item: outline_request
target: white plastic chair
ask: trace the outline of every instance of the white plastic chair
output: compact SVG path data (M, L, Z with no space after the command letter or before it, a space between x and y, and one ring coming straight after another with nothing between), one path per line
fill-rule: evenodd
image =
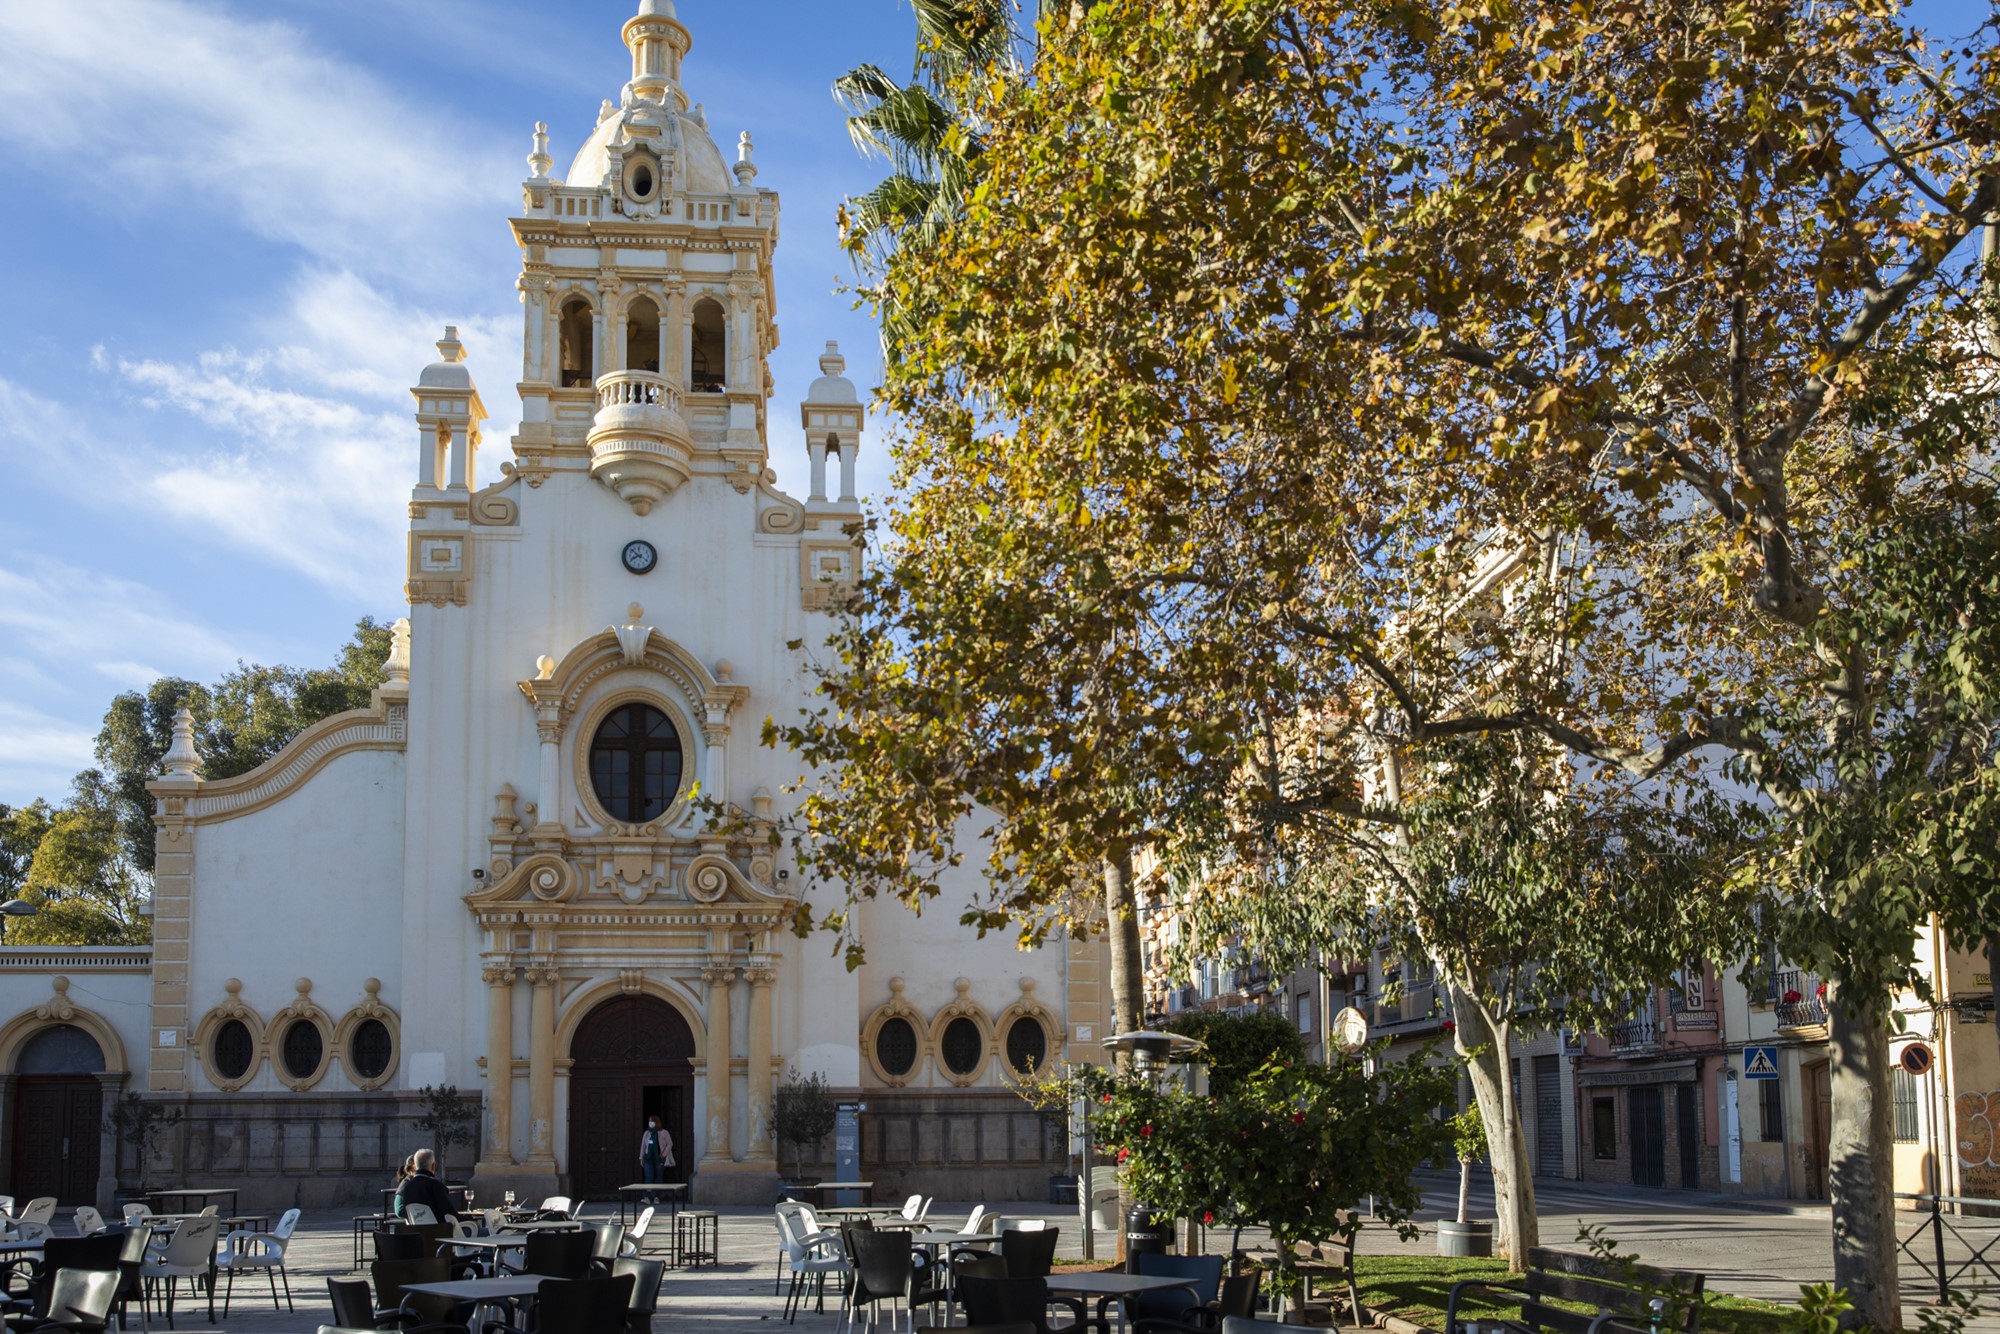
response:
M934 1197L925 1197L920 1210L915 1221L921 1226L927 1224L934 1201Z
M227 1322L233 1290L234 1275L238 1272L263 1270L269 1279L275 1312L278 1306L278 1280L283 1278L286 1309L295 1312L285 1263L288 1246L299 1221L301 1211L294 1207L286 1211L272 1231L265 1233L241 1230L229 1234L215 1260L217 1271L227 1275L223 1319Z
M142 1203L129 1203L123 1206L123 1216L127 1225L131 1225L151 1217L153 1213L149 1205Z
M438 1220L432 1207L421 1203L411 1203L404 1206L404 1221L412 1225L419 1226L435 1225Z
M900 1211L900 1217L909 1222L919 1222L925 1198L920 1194L912 1194L905 1202Z
M642 1209L635 1222L625 1235L622 1256L626 1258L638 1257L641 1247L656 1212L655 1207L649 1205Z
M50 1223L23 1220L17 1222L12 1230L7 1234L9 1240L30 1243L47 1241L54 1233Z
M53 1221L57 1207L57 1199L51 1196L32 1199L18 1217L16 1222L48 1224Z
M804 1234L796 1230L802 1215L793 1211L780 1211L775 1216L783 1250L791 1269L792 1283L786 1298L785 1317L788 1323L796 1323L798 1307L802 1304L803 1287L809 1277L816 1282L820 1308L823 1312L825 1276L829 1274L845 1275L850 1270L839 1238L829 1233ZM847 1305L843 1296L843 1312Z
M75 1211L73 1219L76 1230L80 1237L92 1236L104 1231L106 1227L105 1221L99 1210L91 1206L80 1206Z
M572 1204L571 1197L559 1196L551 1196L544 1199L538 1208L538 1212L551 1213L559 1213L569 1217Z
M198 1291L198 1280L209 1275L211 1263L217 1259L215 1254L221 1220L211 1215L189 1219L177 1229L161 1255L150 1256L141 1271L146 1281L156 1289L160 1279L168 1281L167 1313L171 1326L178 1278L190 1278L191 1291Z
M1048 1225L1046 1220L1038 1218L1015 1218L1006 1220L1001 1231L1038 1232L1046 1230Z
M16 1199L13 1195L0 1194L0 1221L11 1218L15 1209Z
M971 1236L978 1235L988 1212L984 1205L978 1205L973 1208L961 1229L958 1235L965 1236Z

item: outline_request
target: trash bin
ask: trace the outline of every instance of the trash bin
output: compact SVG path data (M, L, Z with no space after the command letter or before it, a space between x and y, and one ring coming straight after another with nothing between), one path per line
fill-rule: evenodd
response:
M1064 1206L1074 1206L1078 1204L1078 1186L1077 1179L1071 1176L1054 1175L1050 1176L1050 1190L1049 1201L1051 1205Z
M1174 1231L1172 1219L1156 1214L1150 1206L1140 1203L1133 1206L1126 1217L1126 1272L1131 1275L1140 1273L1139 1257L1144 1254L1168 1254L1173 1248Z

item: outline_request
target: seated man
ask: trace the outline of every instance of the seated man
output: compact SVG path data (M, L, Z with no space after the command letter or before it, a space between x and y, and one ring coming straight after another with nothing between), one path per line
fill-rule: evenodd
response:
M434 1150L422 1147L413 1156L414 1171L399 1185L394 1202L394 1213L399 1217L407 1217L408 1205L419 1204L429 1206L437 1222L443 1222L448 1215L457 1215L458 1205L435 1174L437 1158Z

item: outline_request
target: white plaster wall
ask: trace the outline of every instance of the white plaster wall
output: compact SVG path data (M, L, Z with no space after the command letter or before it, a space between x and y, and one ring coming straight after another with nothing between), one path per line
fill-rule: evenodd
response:
M312 999L334 1022L365 999L364 979L380 979L382 1003L400 1013L404 1007L400 900L403 883L403 755L364 750L335 757L283 801L237 818L199 826L194 833L193 928L189 968L190 1040L203 1015L226 1000L225 981L242 980L241 1000L266 1021L297 998L296 980L312 979ZM245 1089L258 1092L284 1089L267 1062ZM317 1088L329 1092L349 1087L337 1061ZM199 1062L190 1062L195 1090L212 1089Z
M125 1047L126 1068L134 1077L127 1088L143 1088L150 1054L151 976L146 970L99 971L92 967L77 967L73 961L93 956L93 950L58 947L46 951L10 950L9 967L0 971L0 1026L10 1026L17 1020L36 1029L56 1022L35 1017L35 1012L55 1000L53 980L58 975L68 981L67 1000L76 1009L90 1012L110 1026ZM112 1052L106 1052L108 1069L116 1069Z

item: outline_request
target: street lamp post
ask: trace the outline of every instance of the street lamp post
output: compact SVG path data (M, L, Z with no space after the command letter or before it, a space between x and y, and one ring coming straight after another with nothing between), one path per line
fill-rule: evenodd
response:
M8 918L36 916L41 911L38 905L19 899L12 899L0 905L0 945L4 945L6 925Z

